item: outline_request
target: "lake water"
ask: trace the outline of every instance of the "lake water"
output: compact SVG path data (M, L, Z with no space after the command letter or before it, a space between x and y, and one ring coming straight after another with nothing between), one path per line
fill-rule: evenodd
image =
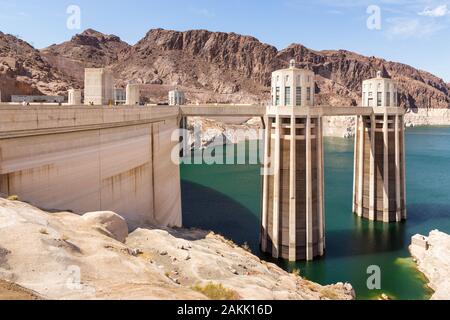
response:
M406 135L407 169L407 190L408 220L400 224L387 224L370 222L359 218L352 214L353 163L353 140L334 138L325 139L326 238L327 242L326 255L321 259L306 263L290 263L283 261L274 261L287 270L299 269L302 276L321 284L329 284L339 282L349 282L354 286L358 299L374 299L385 293L396 299L428 299L432 293L426 286L426 279L415 268L408 250L412 235L418 233L427 234L435 228L450 234L450 127L421 127L407 130ZM255 254L262 256L259 250L259 233L261 202L261 184L260 167L256 165L181 165L182 182L183 220L185 227L196 227L215 231L240 244L247 243ZM381 267L381 290L369 290L366 285L368 277L367 268L374 265Z

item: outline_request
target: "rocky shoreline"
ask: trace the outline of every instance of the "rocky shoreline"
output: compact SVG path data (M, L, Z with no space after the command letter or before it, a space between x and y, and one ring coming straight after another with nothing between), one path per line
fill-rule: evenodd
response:
M111 212L101 212L89 213L82 216L67 212L48 213L23 202L0 199L0 297L15 299L17 289L23 298L67 299L95 300L100 299L114 300L121 299L195 300L214 299L245 300L249 299L264 300L354 300L355 294L351 284L340 284L324 286L305 280L295 273L290 274L273 264L261 260L247 250L212 232L182 229L140 228L129 233L127 224L123 218Z
M450 236L437 230L433 230L428 236L416 235L412 238L412 243L409 248L414 260L417 264L418 269L426 276L429 281L428 285L434 292L431 300L450 300Z

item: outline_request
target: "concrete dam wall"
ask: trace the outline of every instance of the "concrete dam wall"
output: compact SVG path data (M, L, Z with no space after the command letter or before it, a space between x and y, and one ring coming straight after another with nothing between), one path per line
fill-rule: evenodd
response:
M19 195L20 199L42 208L57 210L68 210L81 214L89 211L108 210L116 212L124 217L132 228L148 224L163 226L182 226L179 166L171 160L172 151L178 142L171 142L171 135L178 127L179 108L93 107L23 107L0 105L0 193L7 195Z

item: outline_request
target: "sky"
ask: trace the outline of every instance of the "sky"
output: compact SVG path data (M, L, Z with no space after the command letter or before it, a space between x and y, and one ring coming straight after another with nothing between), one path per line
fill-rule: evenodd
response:
M117 35L130 44L135 44L152 28L162 28L182 31L193 29L205 29L213 31L232 32L253 36L281 50L292 43L300 43L313 50L345 49L369 56L374 56L411 65L417 68L428 71L450 82L450 0L240 0L69 0L0 0L0 31L18 36L38 48L43 48L52 44L69 40L71 36L88 28L92 28L105 33Z

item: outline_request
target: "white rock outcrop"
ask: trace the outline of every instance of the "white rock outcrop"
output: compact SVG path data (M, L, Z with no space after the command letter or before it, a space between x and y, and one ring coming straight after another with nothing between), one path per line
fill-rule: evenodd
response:
M410 247L410 252L417 263L419 270L429 279L429 287L435 291L432 297L433 300L450 300L450 236L442 232L436 230L431 232L429 236L415 235L412 239L412 243Z
M431 109L422 108L420 109L412 110L408 110L405 116L405 123L406 127L425 126L433 126L450 125L450 109L435 109L437 108Z
M194 288L212 284L230 291L239 299L293 299L306 300L329 299L354 299L354 289L348 284L324 286L305 280L295 274L290 274L272 263L265 262L238 246L220 236L200 230L170 229L138 229L130 234L123 243L112 238L105 230L122 240L125 233L124 225L114 213L92 213L83 217L69 212L49 213L18 201L11 201L0 198L0 297L15 297L14 285L34 292L40 297L51 299L134 299L185 300L208 299L201 291Z

